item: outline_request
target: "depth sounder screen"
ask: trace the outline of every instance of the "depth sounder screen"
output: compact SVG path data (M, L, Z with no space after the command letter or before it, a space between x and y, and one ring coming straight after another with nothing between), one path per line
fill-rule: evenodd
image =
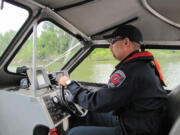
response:
M37 67L36 70L36 83L37 81L36 85L37 84L36 88L39 89L44 88L50 86L50 81L47 73L43 67ZM31 84L32 84L32 69L29 69L27 72L28 77Z
M37 71L36 77L37 75L37 81L40 86L47 84L46 83L45 79L42 73L42 72Z

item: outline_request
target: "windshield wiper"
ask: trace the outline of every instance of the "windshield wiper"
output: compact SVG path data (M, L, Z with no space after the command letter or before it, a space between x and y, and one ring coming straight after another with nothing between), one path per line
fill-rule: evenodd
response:
M0 0L0 9L2 10L4 6L4 0Z
M74 49L80 45L82 44L79 42L78 43L68 50L62 55L58 58L54 59L53 61L44 66L46 68L56 62L63 58L67 55Z

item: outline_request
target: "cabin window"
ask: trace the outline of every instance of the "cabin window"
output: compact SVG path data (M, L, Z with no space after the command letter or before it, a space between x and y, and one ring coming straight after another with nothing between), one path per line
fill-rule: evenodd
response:
M82 45L79 41L69 34L52 23L48 21L44 21L39 24L37 28L37 43L36 58L37 66L42 66L46 68L46 70L50 72L59 71L64 64L70 59L71 59L74 54L82 47ZM16 68L22 66L27 66L31 67L32 63L32 47L33 43L32 34L17 54L10 64L8 68L8 70L12 72L16 72Z
M75 80L87 82L100 83L107 83L109 79L110 74L113 72L114 68L119 62L113 58L112 54L109 48L96 48L73 72L72 71L71 78Z
M180 83L180 50L158 50L152 49L148 51L152 52L154 56L158 62L161 68L164 78L165 82L167 86L166 88L165 86L165 89L172 90L178 85L180 84L179 81Z
M109 49L97 48L99 49L95 49L84 61L72 72L71 77L72 78L75 80L87 82L103 83L107 83L110 75L114 69L114 66L118 64L119 62L115 60L114 59ZM174 88L179 84L180 80L180 50L160 50L150 49L152 50L147 50L151 52L152 52L157 61L158 61L162 71L167 87L164 88L170 90L172 90Z
M28 17L29 14L27 10L20 8L6 2L4 2L4 5L2 10L0 10L0 57L1 57L3 53L6 49L11 41L14 37L18 31L24 23Z

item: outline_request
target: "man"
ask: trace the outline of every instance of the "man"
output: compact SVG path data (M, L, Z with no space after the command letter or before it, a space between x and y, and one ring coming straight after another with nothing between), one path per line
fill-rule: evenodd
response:
M67 77L63 77L59 80L59 84L65 86L66 84L73 96L73 101L76 103L92 112L113 112L118 118L118 124L110 124L113 126L105 128L107 126L95 127L81 127L70 130L70 134L75 135L91 135L89 134L98 135L117 135L115 134L124 135L158 135L160 130L160 126L161 116L163 112L167 97L166 91L163 89L163 85L165 85L158 63L154 59L151 53L146 51L139 52L142 37L141 32L135 27L131 25L122 25L110 35L105 36L106 40L107 38L111 44L109 48L110 48L115 59L119 60L120 62L116 67L115 71L111 75L108 84L108 88L103 88L95 92L87 91L89 90L84 89L75 82L71 80Z

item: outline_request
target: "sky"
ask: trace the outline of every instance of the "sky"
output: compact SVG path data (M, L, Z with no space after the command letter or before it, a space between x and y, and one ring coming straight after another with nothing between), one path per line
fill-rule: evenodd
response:
M25 20L26 20L28 16L28 12L26 10L19 8L16 7L7 3L4 3L4 7L3 10L0 10L0 33L4 33L10 30L10 29L14 30L18 30L23 24Z

